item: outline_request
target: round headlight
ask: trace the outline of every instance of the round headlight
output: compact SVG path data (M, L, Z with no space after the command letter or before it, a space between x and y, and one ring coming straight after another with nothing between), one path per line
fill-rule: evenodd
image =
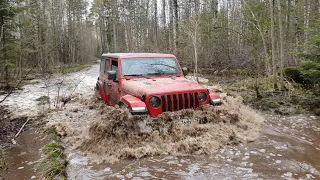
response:
M201 103L202 103L206 102L207 98L207 97L206 93L202 92L200 93L198 98Z
M149 103L152 108L156 108L160 107L161 103L161 99L159 97L153 96L154 97L150 98Z

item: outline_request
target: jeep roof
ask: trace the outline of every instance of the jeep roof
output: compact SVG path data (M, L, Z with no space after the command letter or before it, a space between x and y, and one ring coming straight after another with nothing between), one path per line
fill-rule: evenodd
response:
M100 56L104 57L119 58L127 58L131 57L129 58L138 57L176 57L172 54L168 54L156 53L105 53Z

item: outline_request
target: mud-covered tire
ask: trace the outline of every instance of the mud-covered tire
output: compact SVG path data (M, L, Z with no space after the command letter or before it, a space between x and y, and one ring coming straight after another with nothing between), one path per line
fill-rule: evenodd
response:
M103 99L101 97L100 88L97 83L94 89L95 93L95 97L99 100Z

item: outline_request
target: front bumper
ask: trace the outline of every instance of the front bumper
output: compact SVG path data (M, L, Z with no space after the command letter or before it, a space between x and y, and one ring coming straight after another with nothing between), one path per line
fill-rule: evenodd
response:
M133 107L130 112L131 112L132 115L147 115L148 113L148 109L145 107Z
M222 103L221 99L213 99L215 100L210 100L209 103L210 105L217 106L222 104Z

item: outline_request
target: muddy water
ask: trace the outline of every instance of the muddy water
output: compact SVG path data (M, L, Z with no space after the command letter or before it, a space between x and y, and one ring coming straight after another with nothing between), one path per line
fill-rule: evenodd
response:
M24 90L13 95L6 103L17 115L22 114L34 115L40 112L36 99L43 95L49 94L50 99L54 100L58 95L59 83L63 80L59 95L72 96L71 102L57 111L49 114L49 124L61 123L61 131L65 132L67 136L64 141L67 146L66 151L69 160L68 171L69 179L300 179L320 179L320 118L306 115L290 116L281 116L265 114L265 121L262 134L255 142L221 147L218 152L212 155L184 156L152 156L136 160L122 160L114 164L96 164L89 160L87 155L68 145L77 143L78 139L69 139L67 134L78 135L84 134L83 128L90 126L94 120L96 110L89 103L99 66L95 65L89 70L71 74L64 77L58 76L53 77L48 80L39 80L39 84L26 86ZM41 154L39 150L45 143L42 137L37 136L35 132L29 131L22 134L18 142L19 146L6 152L8 159L9 169L6 179L40 179L38 173L34 171L35 162L40 159Z
M68 158L70 163L68 167L68 173L69 179L260 179L320 179L320 121L319 117L302 115L292 116L282 116L265 114L265 122L262 136L254 142L250 143L221 147L216 154L209 156L186 156L182 157L170 156L156 156L144 158L137 160L124 160L114 164L95 164L89 161L87 157L81 152L71 149L67 150ZM39 172L36 171L37 167L37 163L41 155L40 150L48 140L33 130L29 130L21 134L17 140L18 146L6 152L8 167L5 178L8 179L40 179Z
M34 128L24 132L20 134L20 135L16 140L16 146L12 148L5 151L5 157L6 157L5 161L7 164L7 170L3 172L4 174L3 179L22 180L31 179L39 179L41 175L39 168L39 161L41 157L41 149L45 144L49 142L49 139L43 135L36 132ZM0 178L1 180L1 175Z
M320 179L320 122L318 117L301 115L288 117L266 114L266 120L262 136L254 142L235 146L227 146L220 148L216 154L211 156L189 156L184 157L168 156L157 156L145 158L138 160L126 160L112 165L108 164L102 164L98 165L92 164L80 153L71 153L69 158L72 159L68 172L70 179L260 179Z
M48 107L53 108L60 108L64 105L57 99L71 97L75 95L81 95L84 99L90 93L91 93L97 79L97 74L99 71L99 64L94 64L91 69L69 74L64 75L60 74L49 75L40 79L36 79L31 81L32 84L29 84L23 87L24 90L16 91L9 96L2 104L9 107L13 115L19 116L23 115L28 116L34 116L44 112ZM49 97L49 101L41 102L37 99L43 96ZM5 95L0 95L0 99L3 99Z
M33 84L25 85L22 90L17 91L10 95L3 103L10 111L12 116L24 116L28 117L29 116L33 117L43 113L47 110L48 107L55 108L57 105L57 97L69 97L80 96L84 99L92 92L96 79L96 74L99 69L99 65L94 65L91 69L66 75L51 75L42 79L33 80ZM42 154L40 150L49 140L36 133L34 129L20 134L17 140L17 146L10 149L0 149L1 153L3 150L5 154L5 161L8 165L8 170L3 172L5 177L2 177L2 173L0 169L0 180L5 179L19 180L20 179L41 179L38 167L38 162L40 159ZM48 96L50 100L49 104L47 103L41 104L36 100L42 96ZM65 120L65 112L58 111L57 114L62 113L63 120ZM63 109L61 101L58 105L58 109ZM51 114L46 120L50 122ZM0 95L0 99L4 99L4 95Z

